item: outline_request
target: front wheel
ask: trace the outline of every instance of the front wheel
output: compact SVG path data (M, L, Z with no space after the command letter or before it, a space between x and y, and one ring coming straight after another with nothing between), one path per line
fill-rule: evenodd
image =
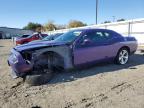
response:
M48 56L48 59L45 59L45 61L48 63L44 64L46 65L45 67L43 63L42 65L41 62L42 64L41 60L40 62L41 58L38 59L40 59L39 61L40 64L38 64L37 67L39 66L42 68L39 68L35 71L32 72L31 75L27 75L25 78L25 82L30 86L35 86L42 85L48 83L51 79L54 73L54 70L52 64L53 64L53 60L52 57ZM44 61L44 60L43 58L42 61Z
M122 48L118 53L116 57L116 63L122 65L126 64L128 62L129 58L129 52L126 48Z
M51 79L53 75L53 73L51 72L47 73L38 75L28 75L25 77L25 81L27 85L32 86L37 86L42 85L48 83Z

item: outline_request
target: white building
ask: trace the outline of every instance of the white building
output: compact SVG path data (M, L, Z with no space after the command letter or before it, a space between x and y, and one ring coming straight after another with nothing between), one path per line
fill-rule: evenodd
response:
M1 27L0 28L0 39L5 39L13 37L20 35L27 34L28 34L30 35L34 32L30 30L26 30L15 28Z

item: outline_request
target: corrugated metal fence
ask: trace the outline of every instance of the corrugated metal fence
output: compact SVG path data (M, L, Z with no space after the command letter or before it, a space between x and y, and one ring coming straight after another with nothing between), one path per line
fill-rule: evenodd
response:
M51 34L58 33L62 33L72 30L78 29L93 28L99 28L108 29L116 31L121 34L125 36L133 36L137 39L139 44L144 44L144 18L142 19L129 20L127 21L117 22L105 24L94 25L82 27L77 28L65 29L53 31L46 32L46 33Z

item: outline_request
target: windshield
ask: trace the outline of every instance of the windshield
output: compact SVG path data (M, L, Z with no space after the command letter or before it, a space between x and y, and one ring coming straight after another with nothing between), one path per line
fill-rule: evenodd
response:
M22 35L23 38L30 36L28 35Z
M57 34L54 34L46 37L41 40L45 40L50 41L55 39L61 35L63 34L61 33Z
M43 40L49 40L47 41L53 40L54 36L50 35L52 36L48 36L42 39Z
M72 31L64 34L60 36L53 41L57 42L70 42L74 41L77 37L81 35L82 31L83 30L79 30L75 31Z
M26 38L30 38L34 35L28 35L30 36L26 37Z

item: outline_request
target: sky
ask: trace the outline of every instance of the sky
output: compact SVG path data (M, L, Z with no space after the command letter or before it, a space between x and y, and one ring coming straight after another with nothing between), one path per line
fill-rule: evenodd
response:
M66 24L71 20L79 20L83 22L89 24L87 25L95 24L96 16L96 0L0 0L1 7L0 10L0 26L6 27L19 28L23 28L28 22L32 22L44 24L48 22L49 21L54 21L55 24ZM129 20L129 19L144 18L144 0L99 0L98 13L98 23L101 23L105 21L111 21L123 18ZM113 15L114 16L116 17L114 19Z

